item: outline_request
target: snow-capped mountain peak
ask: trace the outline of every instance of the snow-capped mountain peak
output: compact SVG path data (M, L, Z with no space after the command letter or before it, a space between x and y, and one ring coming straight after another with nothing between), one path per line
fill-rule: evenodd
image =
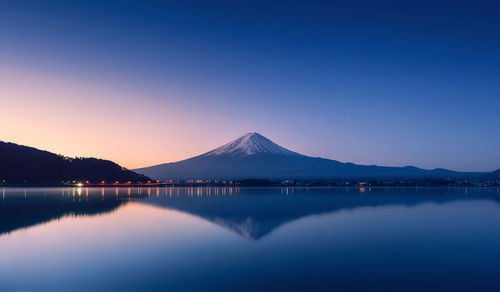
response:
M470 174L441 170L428 170L412 167L384 167L360 165L298 154L282 147L257 133L249 133L229 143L209 152L177 162L163 164L135 170L152 178L163 180L216 179L230 179L239 180L251 178L274 179L314 179L318 178L327 179L361 179L365 180L376 179L409 178L407 179L447 178L458 177Z
M280 146L256 132L248 133L220 147L205 154L206 156L227 155L251 155L259 153L263 153L283 155L292 156L300 156L301 154L291 151Z

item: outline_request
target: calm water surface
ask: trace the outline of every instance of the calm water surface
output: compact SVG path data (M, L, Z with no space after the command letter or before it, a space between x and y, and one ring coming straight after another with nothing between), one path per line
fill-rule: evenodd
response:
M500 291L500 194L498 188L469 189L424 188L176 188L0 188L0 291L107 291L111 290L130 291L158 290L183 291L213 290L218 291L266 290L409 291L435 290L446 291Z

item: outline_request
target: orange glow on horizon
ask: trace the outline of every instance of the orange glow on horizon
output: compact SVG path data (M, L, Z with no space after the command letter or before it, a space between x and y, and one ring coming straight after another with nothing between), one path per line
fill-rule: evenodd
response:
M94 80L87 80L58 72L49 72L45 69L7 65L0 68L0 95L2 99L0 110L0 140L28 146L70 157L92 157L114 161L127 169L132 169L181 160L206 152L241 134L240 130L222 134L216 127L212 127L219 118L202 112L189 103L156 102L145 99L138 100L137 96L149 95L154 96L157 92L148 93L135 88L125 89L121 86L115 86ZM168 94L161 90L161 96ZM200 125L200 117L204 121Z

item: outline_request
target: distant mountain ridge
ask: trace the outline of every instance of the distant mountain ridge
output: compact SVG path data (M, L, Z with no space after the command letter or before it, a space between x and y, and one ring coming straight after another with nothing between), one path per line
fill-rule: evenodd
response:
M344 163L334 160L307 156L294 152L276 144L258 133L246 133L245 135L209 152L181 161L137 169L135 171L159 180L177 179L181 180L188 179L238 179L255 178L278 179L286 178L291 179L328 179L333 178L362 179L406 179L447 178L474 177L483 175L486 173L465 173L452 171L444 169L427 170L411 166L403 167L389 167L370 165L359 165L351 163Z
M124 182L128 181L137 182L145 182L151 180L144 175L136 173L130 170L126 169L111 161L93 158L70 158L34 148L0 141L0 184L14 185L25 184L59 184L65 181L85 181L98 182L103 181L112 182L117 181Z

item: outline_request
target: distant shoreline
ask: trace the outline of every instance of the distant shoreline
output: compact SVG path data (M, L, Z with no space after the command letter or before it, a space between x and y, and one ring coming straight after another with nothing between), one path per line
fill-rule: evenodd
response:
M227 181L226 183L216 182L188 182L184 181L174 182L144 183L117 183L107 184L97 183L53 184L0 184L0 188L40 188L61 187L76 188L80 187L87 188L128 188L133 187L137 188L166 187L225 187L229 188L234 187L321 187L357 188L378 187L475 187L500 187L500 181L488 181L484 180L470 181L452 181L434 180L414 182L415 181L401 181L397 182L391 181L368 182L350 181L342 181L344 182L322 180L314 181L292 181L246 180L240 181Z

